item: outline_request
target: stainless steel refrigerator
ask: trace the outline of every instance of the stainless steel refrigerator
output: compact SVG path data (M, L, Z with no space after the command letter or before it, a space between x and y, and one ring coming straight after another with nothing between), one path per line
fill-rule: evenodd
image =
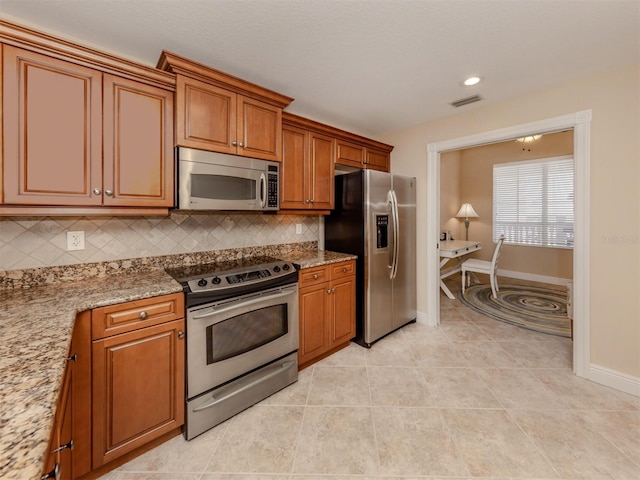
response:
M372 170L363 170L335 177L335 209L325 219L325 249L333 251L359 255L356 264L356 342L367 347L389 333L416 320L416 179Z

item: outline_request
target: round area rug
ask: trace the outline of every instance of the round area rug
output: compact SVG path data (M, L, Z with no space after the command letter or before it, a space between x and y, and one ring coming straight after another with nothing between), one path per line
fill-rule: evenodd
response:
M501 321L514 325L543 333L565 337L571 337L571 321L567 315L567 296L565 292L545 289L529 286L499 285L498 298L493 298L490 285L484 284L478 284L466 288L464 294L461 293L460 298L465 305L480 313Z

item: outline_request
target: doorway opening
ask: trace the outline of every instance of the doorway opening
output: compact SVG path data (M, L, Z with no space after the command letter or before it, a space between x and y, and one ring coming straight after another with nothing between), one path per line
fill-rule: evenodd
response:
M520 137L569 130L573 130L573 148L575 163L575 211L573 263L573 370L576 375L586 378L589 362L589 272L589 179L590 153L589 148L591 117L591 111L587 110L568 115L431 144L427 145L427 217L426 221L427 273L427 323L434 325L440 324L440 272L439 263L440 213L440 162L442 153L472 147L505 141Z

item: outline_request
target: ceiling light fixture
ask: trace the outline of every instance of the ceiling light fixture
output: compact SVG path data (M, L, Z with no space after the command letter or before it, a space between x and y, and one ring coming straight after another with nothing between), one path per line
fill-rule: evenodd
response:
M516 142L525 143L530 143L537 140L543 136L540 134L536 134L538 135L534 135L522 137L516 139Z
M477 76L473 76L464 80L463 83L464 86L472 86L477 84L480 83L481 79L481 78Z

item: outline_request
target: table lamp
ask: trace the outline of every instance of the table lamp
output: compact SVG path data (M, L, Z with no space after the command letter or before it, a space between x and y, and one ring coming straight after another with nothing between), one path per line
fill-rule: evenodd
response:
M475 211L470 203L464 203L456 215L457 218L465 218L466 240L468 241L469 217L479 217Z

